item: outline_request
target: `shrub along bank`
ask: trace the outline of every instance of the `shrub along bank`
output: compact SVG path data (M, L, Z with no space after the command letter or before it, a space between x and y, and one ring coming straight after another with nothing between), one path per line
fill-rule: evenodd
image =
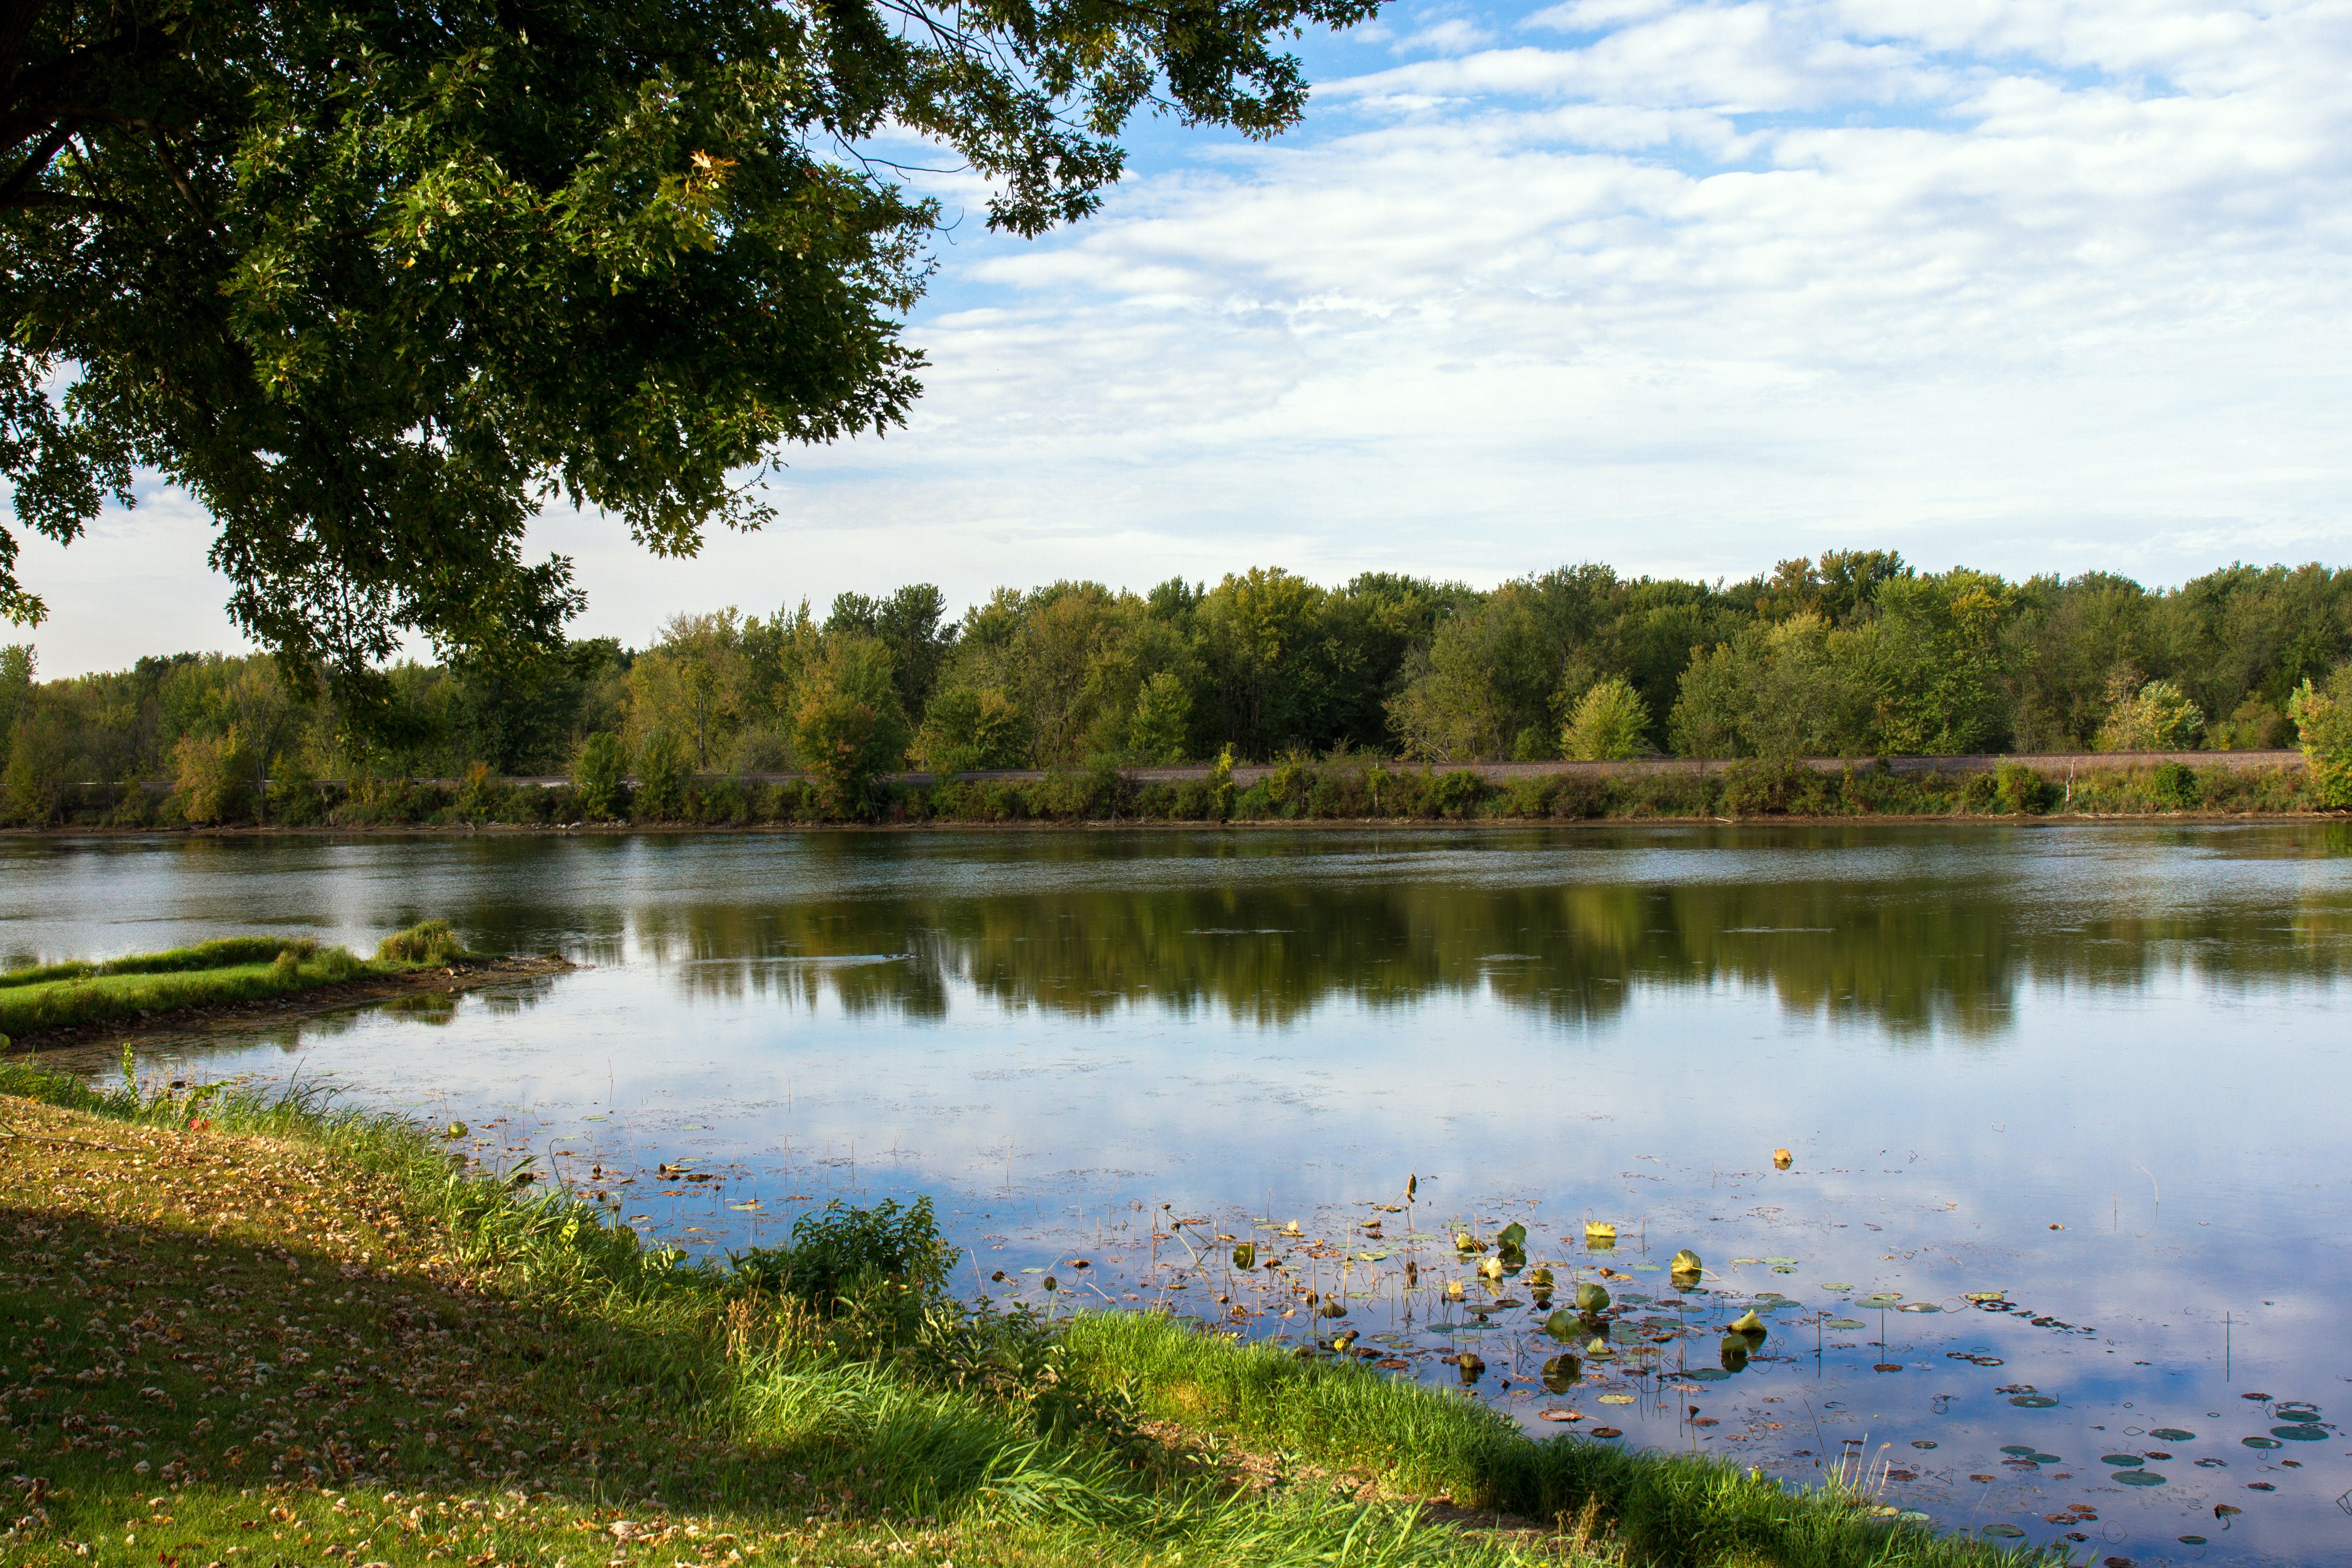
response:
M97 962L66 962L0 973L0 1048L13 1036L180 1009L255 1000L366 977L399 975L477 958L466 951L446 921L428 921L385 939L373 960L362 960L341 946L323 946L315 941L272 936L232 936L178 949Z
M1866 758L1829 772L1799 763L1753 759L1674 769L1573 770L1511 778L1349 756L1285 760L1244 786L1223 768L1171 781L1114 768L1022 778L960 777L933 782L876 779L849 792L809 781L688 777L651 790L619 779L598 785L592 803L576 786L476 779L457 782L363 780L349 786L308 780L271 793L268 810L232 820L242 825L311 828L551 826L593 822L701 827L814 826L845 823L946 823L1687 820L1782 816L1843 818L2298 812L2343 807L2312 768L2098 759L2059 774L2009 761L1989 771L1902 771ZM184 826L172 798L130 786L87 786L69 792L60 821L66 828L155 829Z
M1106 1314L1061 1324L959 1306L927 1205L803 1216L787 1246L696 1268L568 1195L462 1169L412 1127L304 1103L103 1091L17 1065L2 1069L0 1236L19 1265L1 1278L0 1450L16 1479L5 1536L12 1563L646 1563L1364 1564L1954 1565L2015 1561L1978 1543L1937 1538L1834 1490L1792 1496L1752 1473L1690 1458L1625 1455L1572 1437L1534 1443L1488 1410L1341 1362L1297 1360L1141 1315ZM1476 1529L1430 1522L1404 1498L1442 1488L1456 1503L1520 1515ZM1227 1446L1284 1448L1270 1483L1222 1464Z

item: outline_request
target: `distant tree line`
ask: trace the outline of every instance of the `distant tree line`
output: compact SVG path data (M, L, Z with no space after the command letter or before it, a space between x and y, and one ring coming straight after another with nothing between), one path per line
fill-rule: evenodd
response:
M1429 764L1665 754L1710 759L2033 751L2269 748L2347 727L2335 699L2352 695L2352 570L2235 565L2165 591L2107 573L2011 580L1969 570L1923 573L1890 551L1832 552L1733 584L1625 577L1601 564L1567 567L1490 588L1376 572L1328 588L1277 569L1253 569L1210 586L1172 580L1141 594L1084 581L999 591L953 621L931 585L748 616L732 608L676 618L642 651L598 639L504 660L394 664L365 709L341 708L310 673L268 658L187 654L142 659L131 669L42 683L29 646L0 651L1 783L15 820L41 820L66 782L172 779L188 821L222 820L304 780L565 775L593 804L632 777L658 795L693 777L807 770L844 811L878 772L1032 768L1078 769L1361 753Z

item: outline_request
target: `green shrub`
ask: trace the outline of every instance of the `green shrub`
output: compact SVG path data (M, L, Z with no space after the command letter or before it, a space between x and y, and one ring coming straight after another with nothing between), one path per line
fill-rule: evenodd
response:
M1262 784L1270 810L1268 814L1295 818L1305 815L1317 781L1316 773L1306 758L1294 754L1286 757L1275 767Z
M1027 765L1031 737L1028 724L1019 709L1000 689L953 687L937 694L930 703L913 744L914 753L927 770L942 775L966 771L1015 768Z
M2352 683L2347 673L2352 666L2343 666L2331 677L2324 690L2306 679L2291 698L2288 710L2298 729L2298 739L2318 802L2325 810L2352 809L2352 701L2346 700L2346 690Z
M5 793L6 808L14 821L35 826L47 825L58 816L67 770L65 732L56 719L42 712L20 715L14 727L5 771L0 771L0 793Z
M2154 768L2148 782L2149 791L2160 808L2169 810L2193 810L2200 804L2202 793L2198 775L2187 765L2178 762L2168 762Z
M646 737L637 758L638 786L633 800L639 819L668 822L681 820L687 815L688 786L691 780L688 759L682 740L667 728L656 728Z
M1644 755L1649 749L1647 736L1651 716L1641 695L1622 677L1611 677L1591 686L1580 700L1561 737L1562 753L1569 758L1591 760L1628 759Z
M1458 819L1468 815L1479 803L1486 791L1486 782L1480 775L1467 768L1455 768L1437 776L1431 781L1427 798L1430 810L1435 814Z
M280 826L314 826L327 820L330 805L326 787L320 784L307 767L298 760L281 760L279 766L271 769L267 798L267 810L269 821Z
M1191 718L1191 696L1182 680L1172 672L1163 670L1151 674L1139 688L1129 726L1129 744L1133 756L1143 765L1169 765L1181 762L1185 754Z
M1721 770L1717 780L1722 810L1732 815L1813 814L1825 812L1832 802L1824 798L1829 787L1828 779L1798 762L1781 759L1755 758L1729 764Z
M864 818L873 811L877 777L902 765L910 737L894 680L890 651L876 637L852 635L830 640L823 663L806 677L795 718L794 738L797 753L816 784L822 804L830 815Z
M1555 780L1547 803L1547 814L1555 818L1572 820L1596 818L1607 813L1611 798L1611 779L1579 774L1561 777Z
M247 812L247 760L239 734L234 726L224 734L207 736L184 735L174 748L175 792L183 819L191 824L208 825L241 820Z
M446 920L427 920L385 938L379 946L376 956L381 961L425 966L448 965L473 957Z
M2095 748L2103 751L2159 751L2195 748L2205 727L2205 716L2179 687L2168 680L2150 680L2133 693L2125 679L2110 684L2110 710L2095 740Z
M627 810L626 757L620 736L611 732L599 732L587 737L574 764L573 779L578 803L585 820L608 821L623 817Z
M2047 810L2055 793L2054 789L2033 769L2021 764L2005 762L1998 765L1994 774L1994 800L2000 810L2014 814L2041 813Z

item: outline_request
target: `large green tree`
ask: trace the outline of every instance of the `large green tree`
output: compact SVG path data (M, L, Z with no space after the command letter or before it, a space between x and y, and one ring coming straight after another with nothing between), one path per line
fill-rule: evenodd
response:
M578 601L565 560L523 559L524 528L551 497L614 514L653 551L691 554L710 522L757 528L768 515L742 476L789 447L899 423L919 386L899 324L926 275L925 241L942 214L902 190L877 157L879 135L922 137L991 181L990 225L1026 235L1087 213L1121 170L1120 135L1139 110L1271 135L1297 119L1307 93L1298 62L1274 41L1306 23L1345 25L1372 14L1378 0L0 0L0 455L18 525L65 543L142 469L155 469L210 511L237 622L273 649L356 675L415 631L451 649L552 643ZM0 530L0 614L33 622L44 607L16 573L16 535Z

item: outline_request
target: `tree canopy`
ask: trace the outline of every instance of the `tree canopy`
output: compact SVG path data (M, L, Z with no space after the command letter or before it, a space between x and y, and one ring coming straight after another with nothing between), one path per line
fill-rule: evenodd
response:
M523 559L524 528L551 498L614 514L654 552L692 554L709 523L756 528L770 514L741 477L789 447L900 423L920 387L899 323L921 288L939 206L909 195L872 155L879 135L909 133L950 151L991 182L990 226L1028 236L1090 212L1122 168L1121 135L1138 111L1273 135L1299 118L1307 92L1300 65L1276 40L1309 23L1343 26L1372 15L1379 0L0 0L0 453L18 526L68 543L141 468L155 469L209 509L238 625L290 661L361 680L410 632L490 661L554 645L579 601L566 560ZM36 622L45 607L16 572L19 538L0 529L0 614Z

